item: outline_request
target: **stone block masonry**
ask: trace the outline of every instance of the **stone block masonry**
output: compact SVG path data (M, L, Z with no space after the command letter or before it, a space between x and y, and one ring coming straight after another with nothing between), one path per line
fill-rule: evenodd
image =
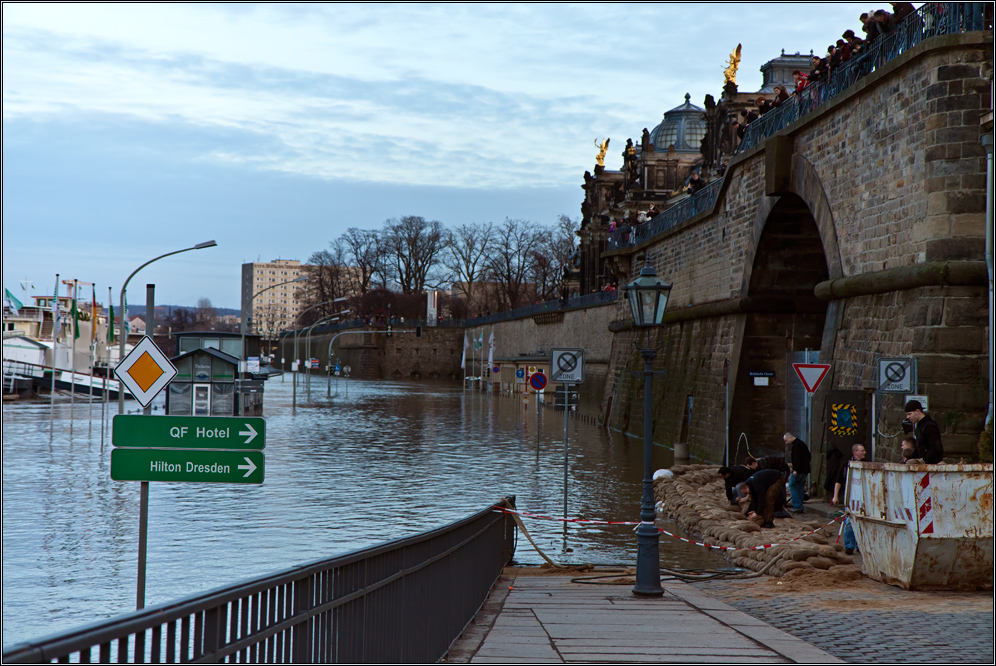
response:
M928 393L934 418L942 424L947 457L972 459L987 406L987 302L984 257L987 176L979 113L990 105L993 52L991 31L927 39L778 134L734 159L725 173L715 207L640 245L609 252L621 283L628 282L647 259L673 287L664 329L650 334L651 344L662 346L654 368L665 372L654 384L654 440L666 447L686 436L694 459L721 463L725 438L723 363L728 360L731 386L731 433L745 432L751 440L779 453L781 432L801 407L790 399L792 355L813 348L832 369L812 401L814 458L823 455L823 416L829 390L872 391L877 356L915 357L918 369L918 392ZM628 315L619 307L602 414L613 427L642 434L642 362L633 348L638 335L626 326ZM895 432L902 415L889 400L879 431ZM759 370L775 373L767 388L754 385L747 373ZM886 457L899 441L880 437L877 449ZM780 168L779 178L767 178L766 170ZM871 439L871 423L861 426Z

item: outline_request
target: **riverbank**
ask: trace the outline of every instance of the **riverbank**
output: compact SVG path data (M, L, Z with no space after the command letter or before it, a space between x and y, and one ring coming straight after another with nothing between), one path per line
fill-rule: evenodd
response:
M731 562L740 567L780 577L792 572L823 571L832 579L842 581L853 580L861 576L860 567L856 565L853 557L844 553L844 548L838 539L839 521L812 512L799 514L792 518L774 518L774 528L762 529L755 523L746 519L741 509L730 504L725 494L724 480L718 475L718 465L676 465L670 468L671 473L655 480L654 491L659 512L674 520L686 531L699 537L702 543L718 550Z

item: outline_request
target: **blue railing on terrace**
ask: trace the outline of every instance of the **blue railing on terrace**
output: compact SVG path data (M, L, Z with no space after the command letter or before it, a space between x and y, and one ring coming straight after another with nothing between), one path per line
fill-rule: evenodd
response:
M202 663L432 663L440 660L478 610L514 551L515 525L510 515L496 512L491 505L473 515L445 527L331 559L301 565L279 573L134 612L74 630L12 646L3 653L3 663ZM514 508L513 496L500 502Z
M673 205L644 224L616 229L609 237L607 250L636 245L670 229L682 222L712 208L718 195L722 180L717 178L691 196Z
M859 54L852 56L849 60L830 72L828 80L812 83L778 107L750 123L736 152L741 153L752 148L835 97L861 79L926 39L934 36L984 30L986 26L985 3L926 3L887 33L879 36Z

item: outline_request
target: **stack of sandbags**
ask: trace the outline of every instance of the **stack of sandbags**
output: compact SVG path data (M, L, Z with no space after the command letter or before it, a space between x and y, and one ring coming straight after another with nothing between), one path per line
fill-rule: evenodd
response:
M671 468L672 475L658 475L654 488L658 512L673 519L687 532L698 535L700 540L711 545L731 547L738 550L721 551L735 565L759 572L775 556L782 556L767 572L777 576L799 569L828 570L832 567L852 565L852 558L844 553L842 544L836 542L836 524L812 534L808 534L826 522L819 519L808 521L789 518L775 518L775 528L761 529L757 524L746 519L742 509L730 505L726 497L724 481L718 474L718 465L678 465ZM754 547L778 544L767 548Z

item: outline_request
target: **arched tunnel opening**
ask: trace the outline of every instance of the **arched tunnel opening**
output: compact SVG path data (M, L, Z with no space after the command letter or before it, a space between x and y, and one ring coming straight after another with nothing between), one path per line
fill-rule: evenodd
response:
M828 279L828 268L823 246L815 219L805 202L796 195L785 195L775 204L766 220L757 246L747 289L746 321L730 410L730 462L742 464L750 454L755 457L785 454L782 435L787 430L805 439L805 390L792 368L793 363L807 361L805 350L810 350L808 361L814 362L821 346L828 304L814 295L815 284Z

